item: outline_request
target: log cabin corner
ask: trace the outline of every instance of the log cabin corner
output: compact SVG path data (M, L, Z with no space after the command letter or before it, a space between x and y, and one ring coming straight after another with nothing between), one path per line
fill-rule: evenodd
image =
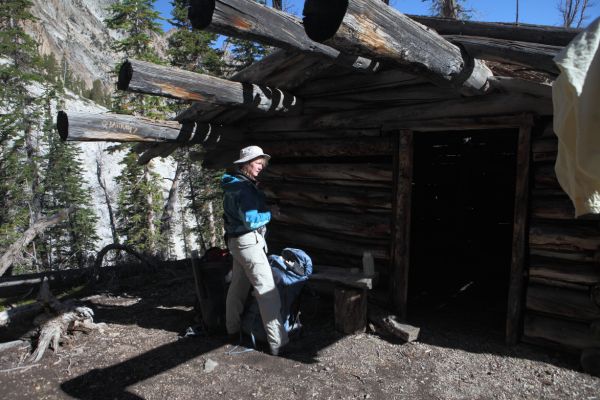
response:
M470 290L478 294L478 301L491 301L502 310L494 317L503 325L507 343L523 341L575 351L600 346L600 337L591 328L600 321L600 229L596 219L575 219L573 207L558 183L553 169L558 145L553 130L552 83L559 72L551 59L580 32L553 27L460 21L404 15L379 0L305 1L304 20L246 0L191 1L189 16L196 28L256 41L279 49L227 80L133 60L126 62L119 77L118 89L191 101L191 106L173 121L151 121L123 115L58 114L58 128L63 140L101 140L142 142L140 162L169 154L178 146L200 143L207 149L202 161L207 168L224 169L244 144L257 144L274 157L262 180L269 199L279 205L282 215L271 224L269 243L273 253L288 245L306 250L318 265L360 268L363 251L374 254L379 281L373 295L393 306L400 316L410 319L428 296L432 299Z

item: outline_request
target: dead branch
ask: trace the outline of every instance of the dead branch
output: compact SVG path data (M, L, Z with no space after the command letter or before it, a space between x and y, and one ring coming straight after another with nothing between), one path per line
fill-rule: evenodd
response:
M57 224L64 220L75 209L71 207L60 212L50 217L39 220L29 227L19 239L12 244L0 259L0 276L2 276L14 262L20 252L35 239L36 236L43 232L48 228Z

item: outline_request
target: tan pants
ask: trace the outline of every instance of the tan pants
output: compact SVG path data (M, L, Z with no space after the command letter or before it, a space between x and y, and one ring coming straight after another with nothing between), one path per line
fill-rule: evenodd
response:
M278 349L288 343L288 338L282 324L280 310L281 306L279 293L274 283L272 272L265 251L265 242L263 236L254 231L238 237L228 239L228 245L233 257L233 263L232 280L227 294L226 305L226 326L228 334L233 334L240 331L241 325L241 317L249 290L253 286L263 324L271 350Z

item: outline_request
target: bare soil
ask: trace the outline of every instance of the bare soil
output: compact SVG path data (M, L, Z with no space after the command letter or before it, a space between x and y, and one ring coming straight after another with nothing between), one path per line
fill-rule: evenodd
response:
M390 341L371 333L343 336L334 331L331 299L308 294L303 299L303 320L305 327L302 337L290 344L286 355L274 357L260 351L230 353L233 348L224 337L203 335L183 338L179 335L195 323L194 295L191 277L155 276L121 281L118 288L88 297L83 301L96 312L95 321L108 324L103 332L75 333L56 353L48 352L38 364L32 365L23 360L29 352L25 348L0 352L0 385L3 399L263 399L537 399L600 399L600 379L580 372L577 357L523 344L512 347L503 344L502 331L491 325L481 324L476 315L460 315L446 307L414 321L422 327L419 341L411 343ZM2 335L6 341L11 332L6 331Z

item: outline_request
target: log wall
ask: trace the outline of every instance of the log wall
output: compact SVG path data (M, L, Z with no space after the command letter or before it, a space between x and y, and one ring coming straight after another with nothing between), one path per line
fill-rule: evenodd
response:
M533 180L531 196L531 216L529 234L529 282L526 294L526 311L524 321L524 341L555 346L571 350L600 346L600 337L593 335L591 324L600 320L600 300L594 297L600 287L600 226L597 221L574 218L574 209L570 200L558 184L554 170L558 147L557 139L549 122L544 132L532 141L532 158Z

